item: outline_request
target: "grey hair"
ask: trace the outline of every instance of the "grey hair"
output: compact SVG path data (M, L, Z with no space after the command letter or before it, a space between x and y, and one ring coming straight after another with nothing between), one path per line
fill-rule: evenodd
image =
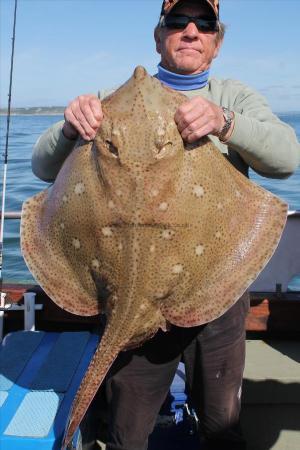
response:
M218 41L222 41L224 38L226 31L227 26L222 22L219 21L219 27L217 35L217 39Z

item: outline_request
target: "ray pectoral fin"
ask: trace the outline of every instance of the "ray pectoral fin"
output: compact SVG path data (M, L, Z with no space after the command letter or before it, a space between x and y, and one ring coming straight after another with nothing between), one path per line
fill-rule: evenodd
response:
M21 248L24 259L31 272L37 281L49 296L62 308L72 313L87 316L95 315L101 312L94 283L83 283L83 278L88 276L82 267L79 277L74 267L74 262L66 256L64 249L66 243L58 239L55 230L49 220L45 219L44 204L47 197L46 190L44 192L28 200L23 204L21 224ZM73 245L75 250L78 243L75 239L69 245Z
M80 424L93 399L96 394L108 371L119 353L124 347L123 342L117 342L113 331L107 329L104 334L80 386L72 405L67 429L65 433L62 449L65 449L71 440L77 428Z
M226 235L232 234L232 244L227 244L227 252L222 252L222 241L219 246L215 245L214 256L210 261L210 255L199 251L196 257L203 258L203 264L199 264L199 268L189 290L182 295L176 295L170 302L167 298L162 307L162 315L174 325L186 327L197 326L214 320L227 311L242 295L258 276L274 253L280 239L286 221L287 205L277 198L267 193L263 201L252 207L253 217L249 220L243 222L243 217L240 218L239 227L239 232L232 231L229 224Z

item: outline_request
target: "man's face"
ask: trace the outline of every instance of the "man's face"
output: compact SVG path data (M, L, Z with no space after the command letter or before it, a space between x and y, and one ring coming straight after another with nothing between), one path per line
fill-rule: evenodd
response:
M212 61L217 55L222 42L218 41L216 32L203 32L199 31L194 23L190 22L185 29L169 29L165 27L157 29L155 33L156 47L157 51L161 56L161 63L163 67L173 72L186 75L190 75L202 72L210 67ZM175 7L175 13L196 17L207 17L208 13L207 7L199 5L186 4Z

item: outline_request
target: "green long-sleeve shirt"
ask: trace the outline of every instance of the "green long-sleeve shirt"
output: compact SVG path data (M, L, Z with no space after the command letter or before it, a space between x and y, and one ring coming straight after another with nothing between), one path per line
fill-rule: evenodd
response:
M209 136L222 153L227 154L231 162L243 173L247 174L249 166L264 176L276 178L285 178L292 174L300 162L300 145L293 129L274 115L270 109L265 98L250 88L237 81L211 79L203 89L181 92L189 97L200 96L218 105L226 107L235 112L235 124L233 132L226 144L221 143L217 137ZM46 181L53 181L67 156L73 149L75 142L66 138L62 132L63 121L55 124L40 137L34 147L32 161L33 172L40 178Z

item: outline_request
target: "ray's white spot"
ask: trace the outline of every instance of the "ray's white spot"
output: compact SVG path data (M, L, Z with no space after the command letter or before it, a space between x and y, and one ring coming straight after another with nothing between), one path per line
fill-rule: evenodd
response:
M105 237L109 237L112 236L113 233L111 228L109 227L103 227L101 231L102 231L102 233Z
M153 244L151 245L149 251L150 249L150 253L154 253L155 251L155 245Z
M173 266L172 271L175 274L179 274L183 272L183 268L184 269L182 264L177 264Z
M62 200L65 204L68 200L68 198L65 194L62 198Z
M220 210L224 209L223 208L222 202L221 204L220 201L217 205L217 209Z
M118 250L122 250L123 248L123 244L120 242L118 245Z
M160 202L159 209L159 210L163 212L167 211L168 207L168 203L166 202L162 202L161 204Z
M75 194L78 195L82 195L85 191L85 187L84 183L80 182L81 183L77 183L74 189Z
M150 196L153 197L157 197L159 193L158 189L154 188L153 187L150 191Z
M200 198L204 196L204 188L200 185L195 185L193 189L193 193L196 197Z
M204 246L200 244L196 246L195 251L197 256L201 256L204 252Z
M81 245L79 239L75 238L72 240L72 245L73 245L75 249L80 249Z
M239 192L241 191L236 190L235 194L237 198L241 198L242 196L243 195Z
M222 237L222 233L219 231L215 233L215 237L219 239L220 238Z
M109 208L111 209L115 208L115 205L113 201L111 200L109 200L108 205Z
M92 260L92 268L96 270L98 270L100 266L100 264L98 260L98 258L97 260L96 258Z
M143 303L140 305L140 309L141 311L145 311L147 307L145 303Z
M116 190L116 195L120 197L121 195L122 197L122 191L119 189Z
M162 233L162 238L165 239L169 240L174 236L175 232L173 230L165 229L167 230L163 230Z
M134 319L138 319L140 316L140 314L136 314L134 317Z
M60 224L60 228L63 229L65 229L65 225L62 221Z

